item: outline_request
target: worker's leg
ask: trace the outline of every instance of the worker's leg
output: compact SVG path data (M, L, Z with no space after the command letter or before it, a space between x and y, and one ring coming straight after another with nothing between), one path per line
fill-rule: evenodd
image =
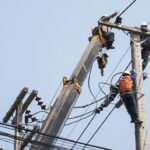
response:
M129 104L130 109L129 107L130 111L130 114L133 121L138 120L138 115L136 103L134 98L133 94L128 94Z
M143 70L144 70L148 62L149 58L149 53L150 53L148 49L144 48L143 47L142 54L142 60L143 58L142 66Z
M114 33L112 32L110 32L108 36L108 40L107 43L109 48L114 48L112 45L114 41Z
M130 107L131 108L130 106L130 102L128 96L129 95L126 95L122 97L122 99L126 108L126 109L129 114L132 120L131 111Z

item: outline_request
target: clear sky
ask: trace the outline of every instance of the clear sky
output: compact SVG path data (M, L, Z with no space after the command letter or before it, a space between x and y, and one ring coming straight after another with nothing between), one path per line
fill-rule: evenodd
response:
M0 111L1 109L0 120L1 122L4 116L11 106L23 87L28 87L30 92L34 89L38 90L38 95L42 97L44 104L48 105L50 102L59 84L65 75L69 78L88 44L88 38L91 34L91 29L97 25L97 20L104 14L110 14L116 11L121 12L132 0L104 0L106 1L98 0L0 0L0 66L1 70L0 83L0 96L1 100ZM91 144L102 146L116 150L135 150L135 144L134 125L130 123L130 119L123 105L120 109L116 109L90 143ZM91 76L91 89L95 95L99 92L98 82L105 82L130 44L130 37L126 35L120 30L112 29L115 33L115 41L114 46L117 48L106 52L109 56L107 66L104 73L104 77L101 77L100 72L96 63L94 63ZM148 22L150 21L150 12L149 8L150 4L150 0L137 0L133 6L125 13L123 15L123 24L132 27L139 26L143 21ZM94 132L103 120L105 116L109 113L113 106L112 104L100 114L98 114L90 127L81 140L82 142L86 142ZM69 126L64 128L61 136L76 140L84 128L88 120L88 119L78 124L71 134L69 134L74 125ZM85 82L82 93L76 104L77 106L87 104L93 101L93 99L88 89L87 82L86 80ZM150 104L149 97L150 97L149 86L149 79L144 82L147 114L148 129L150 130L150 112L149 108ZM124 70L130 60L130 48L129 51L113 74ZM0 141L0 147L11 150L12 150L14 145ZM32 103L31 108L35 113L40 110L36 103ZM71 115L73 116L82 114L84 110L80 109L78 110L74 110ZM148 65L145 71L150 75L149 66ZM107 94L109 91L107 85L104 89ZM101 92L98 97L99 98L104 96ZM113 81L114 85L117 80L117 76ZM120 98L117 96L116 101ZM4 130L0 127L0 131Z

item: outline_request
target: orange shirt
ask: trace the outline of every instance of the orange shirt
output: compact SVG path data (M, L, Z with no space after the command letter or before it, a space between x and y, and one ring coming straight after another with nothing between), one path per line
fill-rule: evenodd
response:
M127 94L132 93L132 84L131 77L129 76L126 76L122 77L119 81L119 89L122 96Z

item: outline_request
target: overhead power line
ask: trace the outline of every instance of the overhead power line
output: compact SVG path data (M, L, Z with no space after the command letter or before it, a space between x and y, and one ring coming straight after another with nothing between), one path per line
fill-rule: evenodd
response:
M127 8L128 9L137 1L135 0L127 6L118 16L120 17L123 13L125 13L126 10L127 12Z
M91 141L98 131L102 126L111 114L115 108L117 106L114 106L112 110L110 112L106 117L104 120L97 129L88 141L87 143L88 145L90 141ZM86 144L83 149L81 150L84 150L86 146Z
M37 131L37 132L34 133L38 134L42 136L45 136L47 138L54 138L58 140L62 140L66 142L68 142L75 143L75 142L80 145L85 145L86 143L74 141L75 140L67 139L65 138L52 136L45 134L42 133ZM28 129L26 129L18 127L8 124L2 123L0 121L0 125L6 126L10 127L15 128L29 132L34 132L32 130ZM104 147L103 147L92 145L89 144L86 146L97 149L112 150ZM2 135L12 138L19 138L12 135L10 135L4 132L0 132L0 135ZM30 143L37 144L44 144L42 145L46 147L50 146L54 146L52 145L48 145L40 142L36 143L36 141L30 140ZM20 139L23 140L25 139Z

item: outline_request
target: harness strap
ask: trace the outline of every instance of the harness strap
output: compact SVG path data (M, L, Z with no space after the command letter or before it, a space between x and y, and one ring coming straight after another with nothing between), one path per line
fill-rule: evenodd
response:
M102 28L98 27L98 31L100 38L100 39L108 51L108 48L109 50L107 43L106 39L105 39L101 29Z

